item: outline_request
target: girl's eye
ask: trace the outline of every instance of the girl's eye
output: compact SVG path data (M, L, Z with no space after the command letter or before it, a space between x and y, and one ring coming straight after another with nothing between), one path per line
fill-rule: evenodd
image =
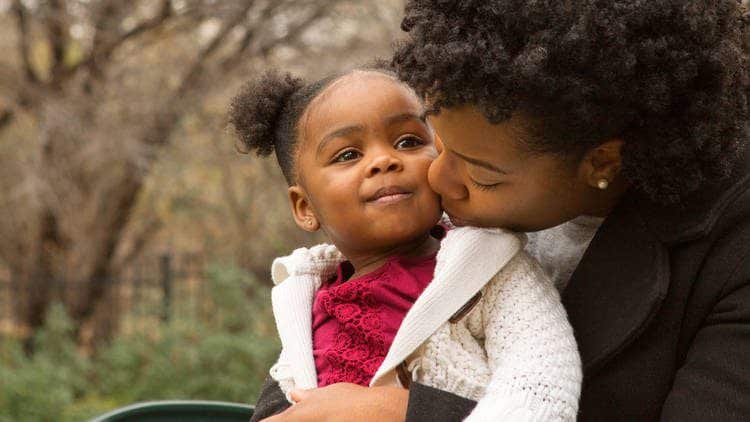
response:
M360 157L360 153L358 151L349 149L351 150L348 150L344 151L336 156L333 160L333 162L341 162L350 161L356 159Z
M398 149L405 149L414 148L423 145L424 143L420 138L413 136L408 136L403 138L402 138L397 141L395 147Z
M470 179L472 185L479 190L484 191L491 191L498 187L501 183L501 182L489 184L484 184L474 181L476 180Z

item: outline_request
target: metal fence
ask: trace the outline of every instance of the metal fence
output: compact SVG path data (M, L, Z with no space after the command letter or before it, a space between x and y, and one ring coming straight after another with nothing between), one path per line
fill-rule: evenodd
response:
M196 255L185 254L179 255L164 254L144 257L124 271L119 277L102 280L108 284L107 295L103 298L110 312L116 312L119 317L119 326L121 331L140 330L173 317L188 318L202 318L211 312L211 304L207 297L207 282L202 259ZM17 283L8 277L1 277L0 282L0 336L16 333L23 328L14 314L13 299L19 297ZM78 288L84 288L87 283L76 281L61 282L52 280L49 284L52 300L62 302L65 295Z

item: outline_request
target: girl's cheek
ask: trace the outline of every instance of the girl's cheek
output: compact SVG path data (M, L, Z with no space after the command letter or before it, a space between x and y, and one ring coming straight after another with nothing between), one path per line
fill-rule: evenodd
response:
M441 154L443 151L443 144L439 136L435 132L434 139L434 143L435 149L437 154Z

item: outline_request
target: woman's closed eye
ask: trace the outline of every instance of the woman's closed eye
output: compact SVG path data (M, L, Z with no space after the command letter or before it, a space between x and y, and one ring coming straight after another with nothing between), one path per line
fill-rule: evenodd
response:
M478 182L470 178L471 184L476 188L483 191L489 191L493 190L499 186L502 182L499 182L487 184Z
M498 173L497 172L480 167L472 166L468 171L467 175L471 185L479 190L486 191L493 190L503 182L503 176Z

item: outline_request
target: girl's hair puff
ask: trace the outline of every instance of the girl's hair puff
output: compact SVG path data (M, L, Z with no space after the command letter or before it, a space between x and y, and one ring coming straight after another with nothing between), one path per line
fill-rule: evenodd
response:
M259 77L246 83L231 101L228 114L229 124L233 126L239 138L238 150L244 154L255 150L258 156L266 156L274 152L285 179L290 186L296 184L299 176L295 170L298 139L298 125L302 115L314 98L333 82L340 78L358 70L376 72L389 76L396 82L401 83L397 78L387 62L376 60L372 64L344 73L334 74L309 84L302 79L287 73L282 73L276 70L269 70Z
M288 185L296 184L295 157L297 146L297 123L312 99L336 77L329 77L311 84L306 84L303 79L295 77L288 73L282 73L276 70L269 70L260 77L246 83L232 100L229 109L229 122L233 127L239 138L238 150L246 154L254 150L258 156L267 156L274 152Z

